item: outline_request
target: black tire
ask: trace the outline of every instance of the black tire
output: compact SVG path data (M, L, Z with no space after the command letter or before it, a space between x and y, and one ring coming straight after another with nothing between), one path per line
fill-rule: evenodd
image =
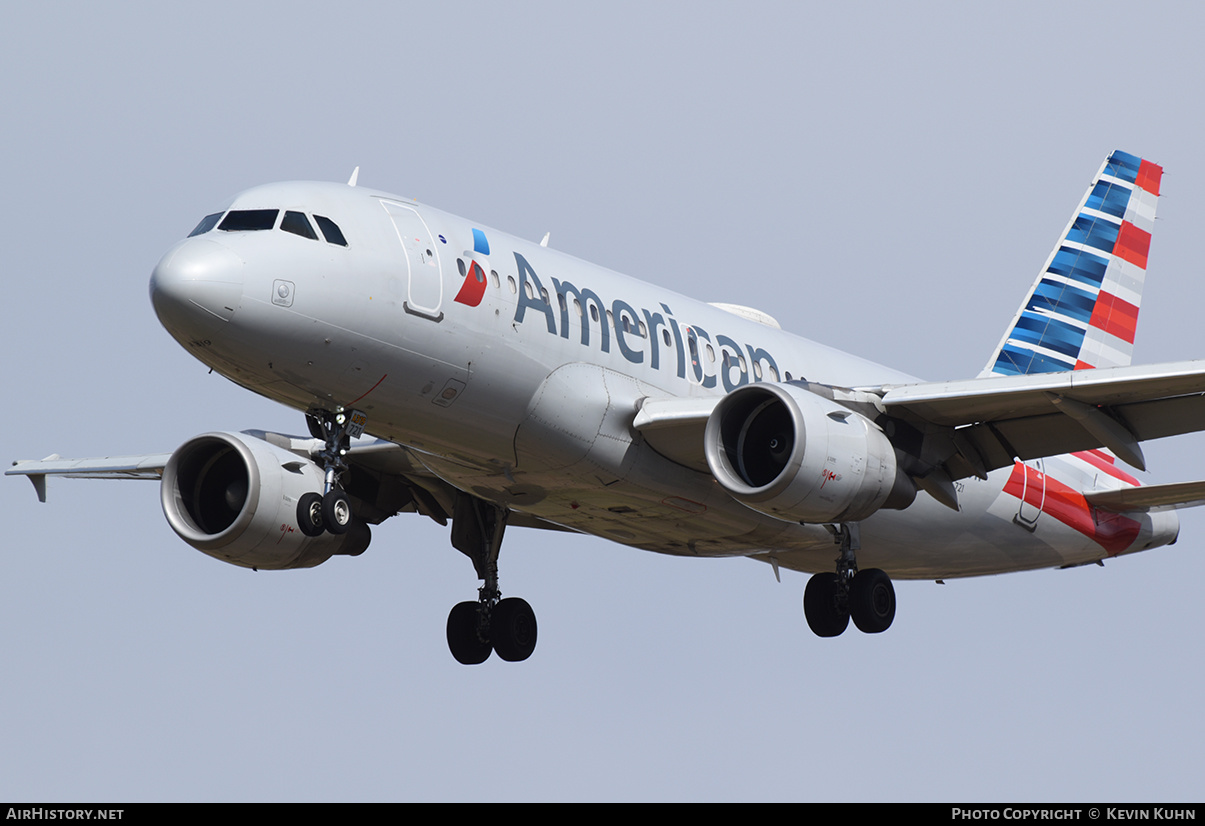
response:
M325 529L322 512L322 495L312 492L301 495L298 501L297 518L299 528L304 535L314 537L321 535Z
M535 648L537 640L537 625L534 612L526 601L518 598L508 598L500 601L493 609L490 624L490 636L495 651L501 659L512 662L523 661L530 657Z
M896 604L894 589L889 576L881 569L864 569L857 574L850 585L849 606L851 616L858 629L865 633L881 633L890 627L895 616Z
M333 489L322 497L321 509L323 523L326 530L335 535L342 535L348 531L353 517L350 502L347 496L342 490Z
M806 620L813 633L821 637L836 637L843 633L847 627L850 617L848 606L843 596L840 578L834 573L818 573L810 578L805 589L803 604Z
M469 665L480 664L488 658L492 650L491 644L480 640L477 631L478 602L462 602L453 607L447 620L447 638L449 649L456 660L462 664Z

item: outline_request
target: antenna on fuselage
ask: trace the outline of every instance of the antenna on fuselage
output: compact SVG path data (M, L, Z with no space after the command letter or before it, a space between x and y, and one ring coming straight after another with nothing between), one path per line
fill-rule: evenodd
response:
M353 171L348 181L348 185L351 187L355 187L357 182L360 167L356 166Z
M550 235L550 231L545 233L545 235L540 243L540 247L547 247L549 241Z

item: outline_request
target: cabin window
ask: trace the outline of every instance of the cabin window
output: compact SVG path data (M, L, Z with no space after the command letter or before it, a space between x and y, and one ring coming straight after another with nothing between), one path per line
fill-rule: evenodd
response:
M671 338L670 333L668 329L663 328L663 340L666 346L671 346Z
M236 210L229 212L219 225L220 230L229 232L238 231L250 231L271 230L275 225L279 210L273 209L262 209L258 210Z
M491 270L490 273L492 280L493 285L496 290L500 287L500 280L499 275L495 270Z
M349 245L337 224L326 216L314 215L314 218L325 239L329 243L345 247Z
M461 277L465 277L466 273L466 268L463 259L457 257L457 265L459 273Z
M311 240L317 240L317 236L304 213L297 211L286 211L281 223L280 229Z
M517 294L517 285L515 280L513 276L508 276L507 280L509 288L512 294Z
M214 228L224 213L220 212L209 215L202 219L200 223L189 233L188 237L192 237L206 233Z

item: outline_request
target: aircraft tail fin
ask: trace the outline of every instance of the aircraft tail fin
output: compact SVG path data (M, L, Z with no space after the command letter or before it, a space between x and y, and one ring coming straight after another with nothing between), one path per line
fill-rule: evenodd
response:
M1163 167L1117 150L1104 162L981 375L1032 374L1101 367L1129 367Z

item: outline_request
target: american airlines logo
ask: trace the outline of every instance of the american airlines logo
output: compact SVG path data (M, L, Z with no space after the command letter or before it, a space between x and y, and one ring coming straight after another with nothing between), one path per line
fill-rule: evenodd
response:
M623 358L634 365L646 363L654 370L674 370L679 378L686 378L706 388L722 386L727 393L740 386L762 380L779 381L782 374L774 357L766 349L750 344L743 345L723 334L712 335L696 324L681 324L666 304L661 303L658 311L635 307L620 298L608 304L593 290L551 277L552 294L546 290L531 264L520 253L514 252L519 283L514 323L524 323L530 310L536 323L542 318L549 334L577 338L583 346L591 346L592 330L597 334L597 347L603 352L610 352L612 339Z
M471 259L462 286L453 301L472 307L479 306L484 296L487 284L486 273L479 263ZM484 232L473 227L474 247L474 253L489 256L490 246Z
M727 392L747 383L767 379L779 381L780 373L776 360L767 350L747 344L743 346L731 338L721 334L713 337L697 325L681 326L666 304L659 305L661 312L637 308L618 298L608 305L595 291L553 278L551 282L559 307L558 313L534 268L520 253L514 252L519 279L515 323L524 323L529 310L543 317L548 333L568 339L574 327L582 345L590 347L593 328L599 349L610 353L613 333L615 345L624 359L636 365L647 362L652 369L664 369L670 362L679 378L687 378L707 388L721 385ZM490 244L483 230L473 228L473 256L462 266L464 280L453 301L472 307L480 306L488 284L486 269L474 258L490 255ZM702 357L701 350L712 351L713 344L719 350L718 375L709 372L705 365L714 359Z

